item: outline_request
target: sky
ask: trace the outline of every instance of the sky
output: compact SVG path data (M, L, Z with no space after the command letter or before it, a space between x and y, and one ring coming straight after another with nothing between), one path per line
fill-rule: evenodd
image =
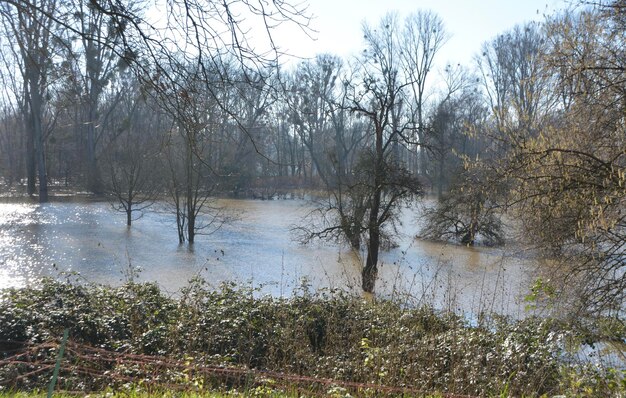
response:
M441 17L451 38L441 51L439 58L439 65L460 63L470 67L474 54L478 53L482 44L518 24L533 20L539 21L543 20L543 16L568 7L568 0L309 0L309 12L314 15L312 26L316 31L314 41L294 28L275 36L276 41L286 52L303 57L313 57L317 54L326 52L345 57L358 54L363 48L361 24L365 21L371 25L376 25L382 16L389 11L397 11L401 17L421 9L434 11Z

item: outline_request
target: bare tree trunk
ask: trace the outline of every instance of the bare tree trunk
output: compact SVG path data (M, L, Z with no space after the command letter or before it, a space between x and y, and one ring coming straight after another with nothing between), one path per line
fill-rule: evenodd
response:
M90 115L89 120L86 124L86 134L87 138L86 143L87 171L87 188L93 193L98 194L102 194L102 187L96 158L95 129L94 123L96 123L94 112L90 109Z
M45 147L41 129L41 122L39 118L35 118L37 119L35 130L36 130L36 140L37 148L36 148L38 176L39 184L39 202L42 203L48 202L48 185L46 165L45 154Z
M380 229L379 214L381 205L382 193L382 178L384 163L383 136L383 126L376 124L376 152L374 170L374 189L370 211L368 228L369 238L368 250L365 267L362 272L362 287L365 292L373 293L378 271L377 267L380 245Z
M438 199L440 202L443 198L444 170L444 163L445 159L444 158L445 156L442 149L438 163L438 185L437 190L438 188L437 195Z
M365 292L373 293L378 271L377 267L380 244L380 228L378 224L378 218L380 205L381 193L380 189L376 189L374 196L369 218L369 226L368 230L369 234L369 239L368 250L365 267L363 268L362 275L362 287Z
M132 224L132 201L129 201L128 206L126 211L127 219L127 226L129 226L129 228Z
M187 190L187 239L190 244L193 244L195 240L195 215L196 217L195 211L194 200L193 196L192 187L188 185Z
M36 191L36 158L35 154L34 137L34 130L30 127L31 123L26 119L30 119L25 117L24 127L26 131L26 160L27 182L27 192L29 196L33 196ZM29 111L25 110L25 115L30 115Z
M187 168L186 183L186 207L187 229L187 239L190 244L193 244L195 240L195 234L196 230L195 223L196 214L194 189L198 189L197 185L200 181L196 181L195 174L197 172L194 167L194 146L192 141L196 141L195 133L191 132L188 132L187 141L186 164Z
M174 195L173 193L175 203L176 219L177 229L179 244L185 243L185 235L184 231L185 223L185 219L183 209L181 209L180 196L180 192L178 187L174 187Z
M30 109L30 113L31 123L30 127L33 140L35 161L37 168L37 174L39 185L39 202L43 203L48 201L48 193L47 174L45 156L45 149L42 122L41 120L42 108L42 102L41 95L37 86L37 70L35 66L29 65L27 72L27 78L29 82L29 93L28 98Z
M355 250L360 250L361 246L361 242L360 233L356 233L352 232L352 233L349 240L350 240L350 244L352 249Z

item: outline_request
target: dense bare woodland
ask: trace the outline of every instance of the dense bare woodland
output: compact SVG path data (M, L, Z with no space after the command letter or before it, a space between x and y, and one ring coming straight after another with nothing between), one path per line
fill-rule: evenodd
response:
M181 244L228 220L212 199L219 196L268 198L299 189L317 191L320 205L298 232L304 241L323 239L337 240L367 251L362 286L368 292L374 291L380 250L393 244L399 208L415 205L426 192L436 195L439 204L426 212L425 238L454 240L463 244L503 244L506 239L501 217L520 221L524 239L552 262L556 270L549 269L554 289L575 290L580 309L623 314L626 286L626 46L626 4L621 0L584 5L546 17L545 22L512 27L479 48L473 65L450 65L439 73L433 63L448 37L444 21L430 11L417 11L410 16L384 15L377 23L363 25L364 49L360 55L346 60L328 53L292 66L281 66L281 52L273 45L272 26L279 23L297 24L307 32L309 25L308 11L283 1L222 3L197 0L169 0L163 4L163 21L152 21L148 3L111 0L1 0L0 188L8 195L28 195L46 203L56 193L84 191L113 198L132 224L133 213L160 199L171 203ZM265 23L264 44L249 42L247 20L257 19ZM212 214L211 222L199 222L198 214Z

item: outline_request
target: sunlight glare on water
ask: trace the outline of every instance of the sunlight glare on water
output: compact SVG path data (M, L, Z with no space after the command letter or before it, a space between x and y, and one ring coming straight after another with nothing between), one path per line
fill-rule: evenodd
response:
M27 242L26 237L30 234L22 232L29 230L30 226L37 223L36 206L28 204L0 204L0 288L15 287L20 287L26 285L33 276L29 267L24 267L20 259L25 251L31 251L36 252L40 249L36 242Z
M218 202L238 215L238 220L223 227L211 236L200 236L192 247L178 244L174 216L159 205L127 229L124 214L114 211L108 203L0 204L0 288L30 285L46 275L60 279L73 272L80 274L80 280L115 285L122 283L129 278L131 267L140 267L139 280L156 282L168 292L177 292L195 276L204 277L213 287L228 281L262 287L262 291L275 295L289 295L304 282L312 288L327 287L360 290L360 271L365 253L355 253L335 244L315 243L304 246L294 241L290 230L311 208L308 202L300 200L255 201L251 200L222 200ZM529 267L527 260L501 250L482 248L476 249L423 241L414 239L417 230L415 214L407 211L404 215L398 247L382 253L377 293L386 296L404 293L422 302L461 311L479 311L491 309L508 313L519 313L520 299L528 280L525 269ZM487 302L493 308L484 308Z

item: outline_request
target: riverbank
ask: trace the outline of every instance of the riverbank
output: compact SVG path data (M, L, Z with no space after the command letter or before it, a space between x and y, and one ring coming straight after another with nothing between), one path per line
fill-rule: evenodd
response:
M611 329L614 339L625 339L624 331L607 325L601 329L576 330L571 324L553 319L529 318L515 321L501 316L483 314L477 324L470 324L465 318L402 301L377 300L371 303L341 291L322 290L314 293L302 288L289 298L260 296L253 290L228 284L215 291L200 279L192 281L177 298L170 297L153 284L127 283L119 287L67 283L46 279L36 288L6 289L0 293L0 334L1 348L0 385L15 390L45 389L56 357L58 342L66 327L69 331L68 348L61 371L58 388L65 391L100 391L106 388L122 388L130 384L144 388L219 389L254 385L279 390L302 386L322 395L334 386L359 395L359 391L369 389L383 395L441 392L477 396L533 396L565 394L571 396L621 397L626 391L625 371L597 365L577 363L573 354L582 343Z

